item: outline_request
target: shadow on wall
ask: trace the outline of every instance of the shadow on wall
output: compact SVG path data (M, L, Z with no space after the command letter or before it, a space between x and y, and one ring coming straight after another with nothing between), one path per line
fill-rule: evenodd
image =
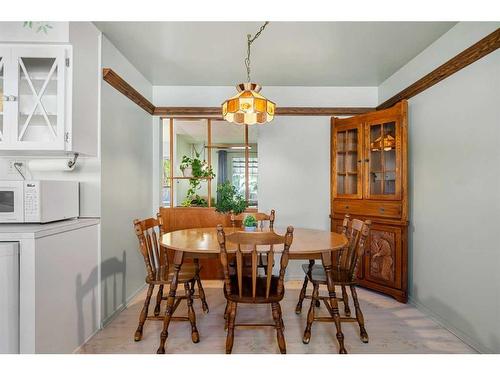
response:
M480 344L481 338L479 338L473 324L472 324L458 311L445 304L439 299L433 296L422 299L418 298L418 287L414 285L413 290L414 294L413 295L417 303L418 303L437 320L439 324L443 326L464 341L470 346L474 343L477 343L472 348L481 352L491 352L492 348L486 348L484 344Z
M122 251L122 261L115 257L107 260L101 263L101 283L103 286L103 296L101 300L104 301L104 309L102 318L106 320L109 316L108 305L109 287L108 285L110 280L112 284L112 300L113 302L111 314L114 314L126 304L126 252ZM76 301L78 313L78 341L80 345L86 340L85 329L84 300L90 295L91 301L92 318L91 321L91 329L87 335L97 330L100 326L100 322L97 322L97 294L96 292L98 285L96 285L98 279L97 275L98 269L94 268L85 282L83 284L81 273L76 276ZM119 301L117 290L121 286L121 295ZM121 285L118 285L118 279L121 279Z

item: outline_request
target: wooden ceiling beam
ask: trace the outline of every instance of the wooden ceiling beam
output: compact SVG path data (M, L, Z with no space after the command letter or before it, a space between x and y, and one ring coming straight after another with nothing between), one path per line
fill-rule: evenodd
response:
M147 112L153 116L155 110L155 106L147 99L115 72L109 68L103 68L103 80L110 84L114 88L120 92Z
M409 99L443 80L462 69L492 52L500 47L500 28L495 31L468 48L409 86L381 104L376 108L377 110L389 108L398 102L404 99Z
M367 113L376 110L372 107L276 107L276 116L323 116L346 115L354 115ZM174 116L222 116L221 107L156 107L154 114L155 115L167 117Z

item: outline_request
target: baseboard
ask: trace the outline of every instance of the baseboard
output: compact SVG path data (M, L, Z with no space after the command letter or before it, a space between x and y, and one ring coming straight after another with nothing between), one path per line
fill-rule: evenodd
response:
M106 326L115 318L119 315L118 314L128 307L131 301L145 288L146 284L144 284L127 299L124 304L120 305L110 316L101 322L101 327L96 330L80 345L71 353L74 354L78 354L86 343L90 340L100 331Z
M124 303L117 307L114 312L113 312L107 317L102 320L101 325L101 329L107 326L113 320L124 310L128 307L130 303L137 295L143 291L146 286L145 282L144 284L129 296Z
M86 340L73 351L72 354L79 354L80 351L86 343L90 341L101 329L102 328L98 328L90 335L89 336Z
M460 340L466 344L479 353L484 354L489 354L493 353L490 349L479 343L463 332L459 329L451 325L441 316L415 300L409 295L408 304L412 305L427 316L434 321L439 325L454 335Z

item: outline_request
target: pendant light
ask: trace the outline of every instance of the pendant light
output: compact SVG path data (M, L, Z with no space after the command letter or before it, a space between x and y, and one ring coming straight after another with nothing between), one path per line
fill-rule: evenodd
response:
M275 103L267 99L259 93L261 89L260 85L251 82L250 75L250 54L251 44L258 38L269 22L265 22L253 38L248 33L247 38L247 56L245 60L245 64L247 72L247 82L238 84L237 86L238 94L225 101L222 105L222 111L223 117L226 121L238 124L245 124L249 125L258 123L261 124L272 121L275 113Z

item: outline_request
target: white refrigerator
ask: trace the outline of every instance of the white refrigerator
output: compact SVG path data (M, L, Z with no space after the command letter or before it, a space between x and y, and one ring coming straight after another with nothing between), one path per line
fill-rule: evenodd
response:
M19 353L19 242L0 242L0 354L10 354Z

